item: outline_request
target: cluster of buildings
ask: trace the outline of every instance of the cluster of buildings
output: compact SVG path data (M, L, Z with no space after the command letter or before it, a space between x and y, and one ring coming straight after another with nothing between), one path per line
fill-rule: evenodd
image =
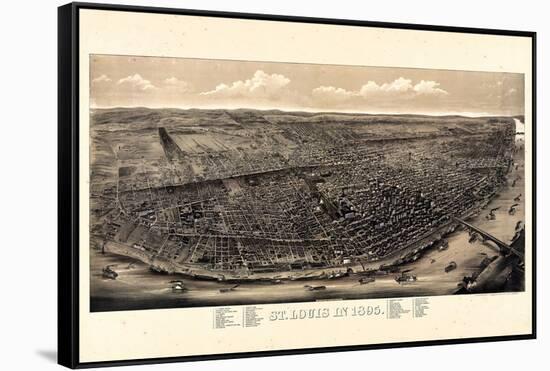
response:
M105 238L177 264L202 266L209 270L255 273L342 265L357 258L376 260L402 249L448 225L452 216L462 217L476 211L498 192L510 167L514 142L513 130L507 125L489 125L480 131L448 132L425 135L376 138L359 135L348 124L339 130L337 125L285 124L266 122L281 137L295 144L286 151L248 151L242 148L200 153L188 159L164 128L158 132L167 156L165 167L177 175L149 180L146 173L141 173L140 184L105 187L103 197L111 201L112 212L105 216L102 231ZM185 178L178 173L187 172L187 181L180 185L173 180Z

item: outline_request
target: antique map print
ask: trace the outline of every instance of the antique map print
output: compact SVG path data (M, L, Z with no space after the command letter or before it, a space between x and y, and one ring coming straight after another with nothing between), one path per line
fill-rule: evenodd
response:
M315 301L330 299L357 299L525 291L524 252L525 224L524 74L508 73L310 64L102 55L90 55L90 310L101 311Z

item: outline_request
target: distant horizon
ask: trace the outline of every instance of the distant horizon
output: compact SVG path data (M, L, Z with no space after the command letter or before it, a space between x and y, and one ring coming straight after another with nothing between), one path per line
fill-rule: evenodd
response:
M397 116L395 115L408 116L428 116L437 117L454 116L470 118L510 117L525 116L524 113L510 114L503 114L483 112L457 112L437 113L433 112L429 113L417 112L375 112L371 111L333 110L301 109L268 108L234 107L235 108L217 107L179 107L173 106L151 107L139 105L133 106L119 106L91 106L90 110L105 110L128 109L170 110L180 110L184 111L195 110L218 110L233 111L240 110L263 111L277 111L289 113L334 114L378 115Z

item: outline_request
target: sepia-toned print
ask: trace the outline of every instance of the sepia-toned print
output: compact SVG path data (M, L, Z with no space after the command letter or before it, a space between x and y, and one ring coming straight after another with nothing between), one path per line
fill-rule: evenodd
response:
M105 311L318 301L332 299L360 299L525 291L524 74L507 73L311 64L103 55L90 55L90 311Z

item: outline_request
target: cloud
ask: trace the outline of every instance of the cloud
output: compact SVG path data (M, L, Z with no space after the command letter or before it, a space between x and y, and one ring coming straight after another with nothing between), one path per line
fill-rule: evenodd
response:
M361 87L359 91L359 95L366 96L374 94L387 93L405 93L413 89L412 82L411 80L400 77L392 82L379 85L373 81L369 81Z
M246 80L241 80L235 81L228 85L223 83L216 86L214 90L199 93L203 96L220 97L226 97L230 98L235 97L267 97L272 96L278 93L290 83L290 79L280 74L268 74L261 70L257 70L251 78Z
M428 81L422 80L413 86L412 80L401 77L390 82L379 84L374 81L369 81L361 86L359 90L347 90L343 88L328 86L321 86L312 90L313 97L328 99L342 100L363 98L372 99L387 97L405 97L412 98L423 95L429 95L433 96L442 95L447 95L448 92L439 87L439 83L435 81Z
M103 74L102 75L98 77L93 79L92 82L93 84L105 82L109 82L112 81L107 75Z
M117 84L120 85L126 85L139 90L144 91L153 90L157 88L150 82L151 81L145 79L139 74L135 74L118 80Z
M418 94L441 95L446 95L449 93L448 92L440 88L439 89L440 84L434 81L429 81L421 80L420 82L413 87L414 91L418 93Z

